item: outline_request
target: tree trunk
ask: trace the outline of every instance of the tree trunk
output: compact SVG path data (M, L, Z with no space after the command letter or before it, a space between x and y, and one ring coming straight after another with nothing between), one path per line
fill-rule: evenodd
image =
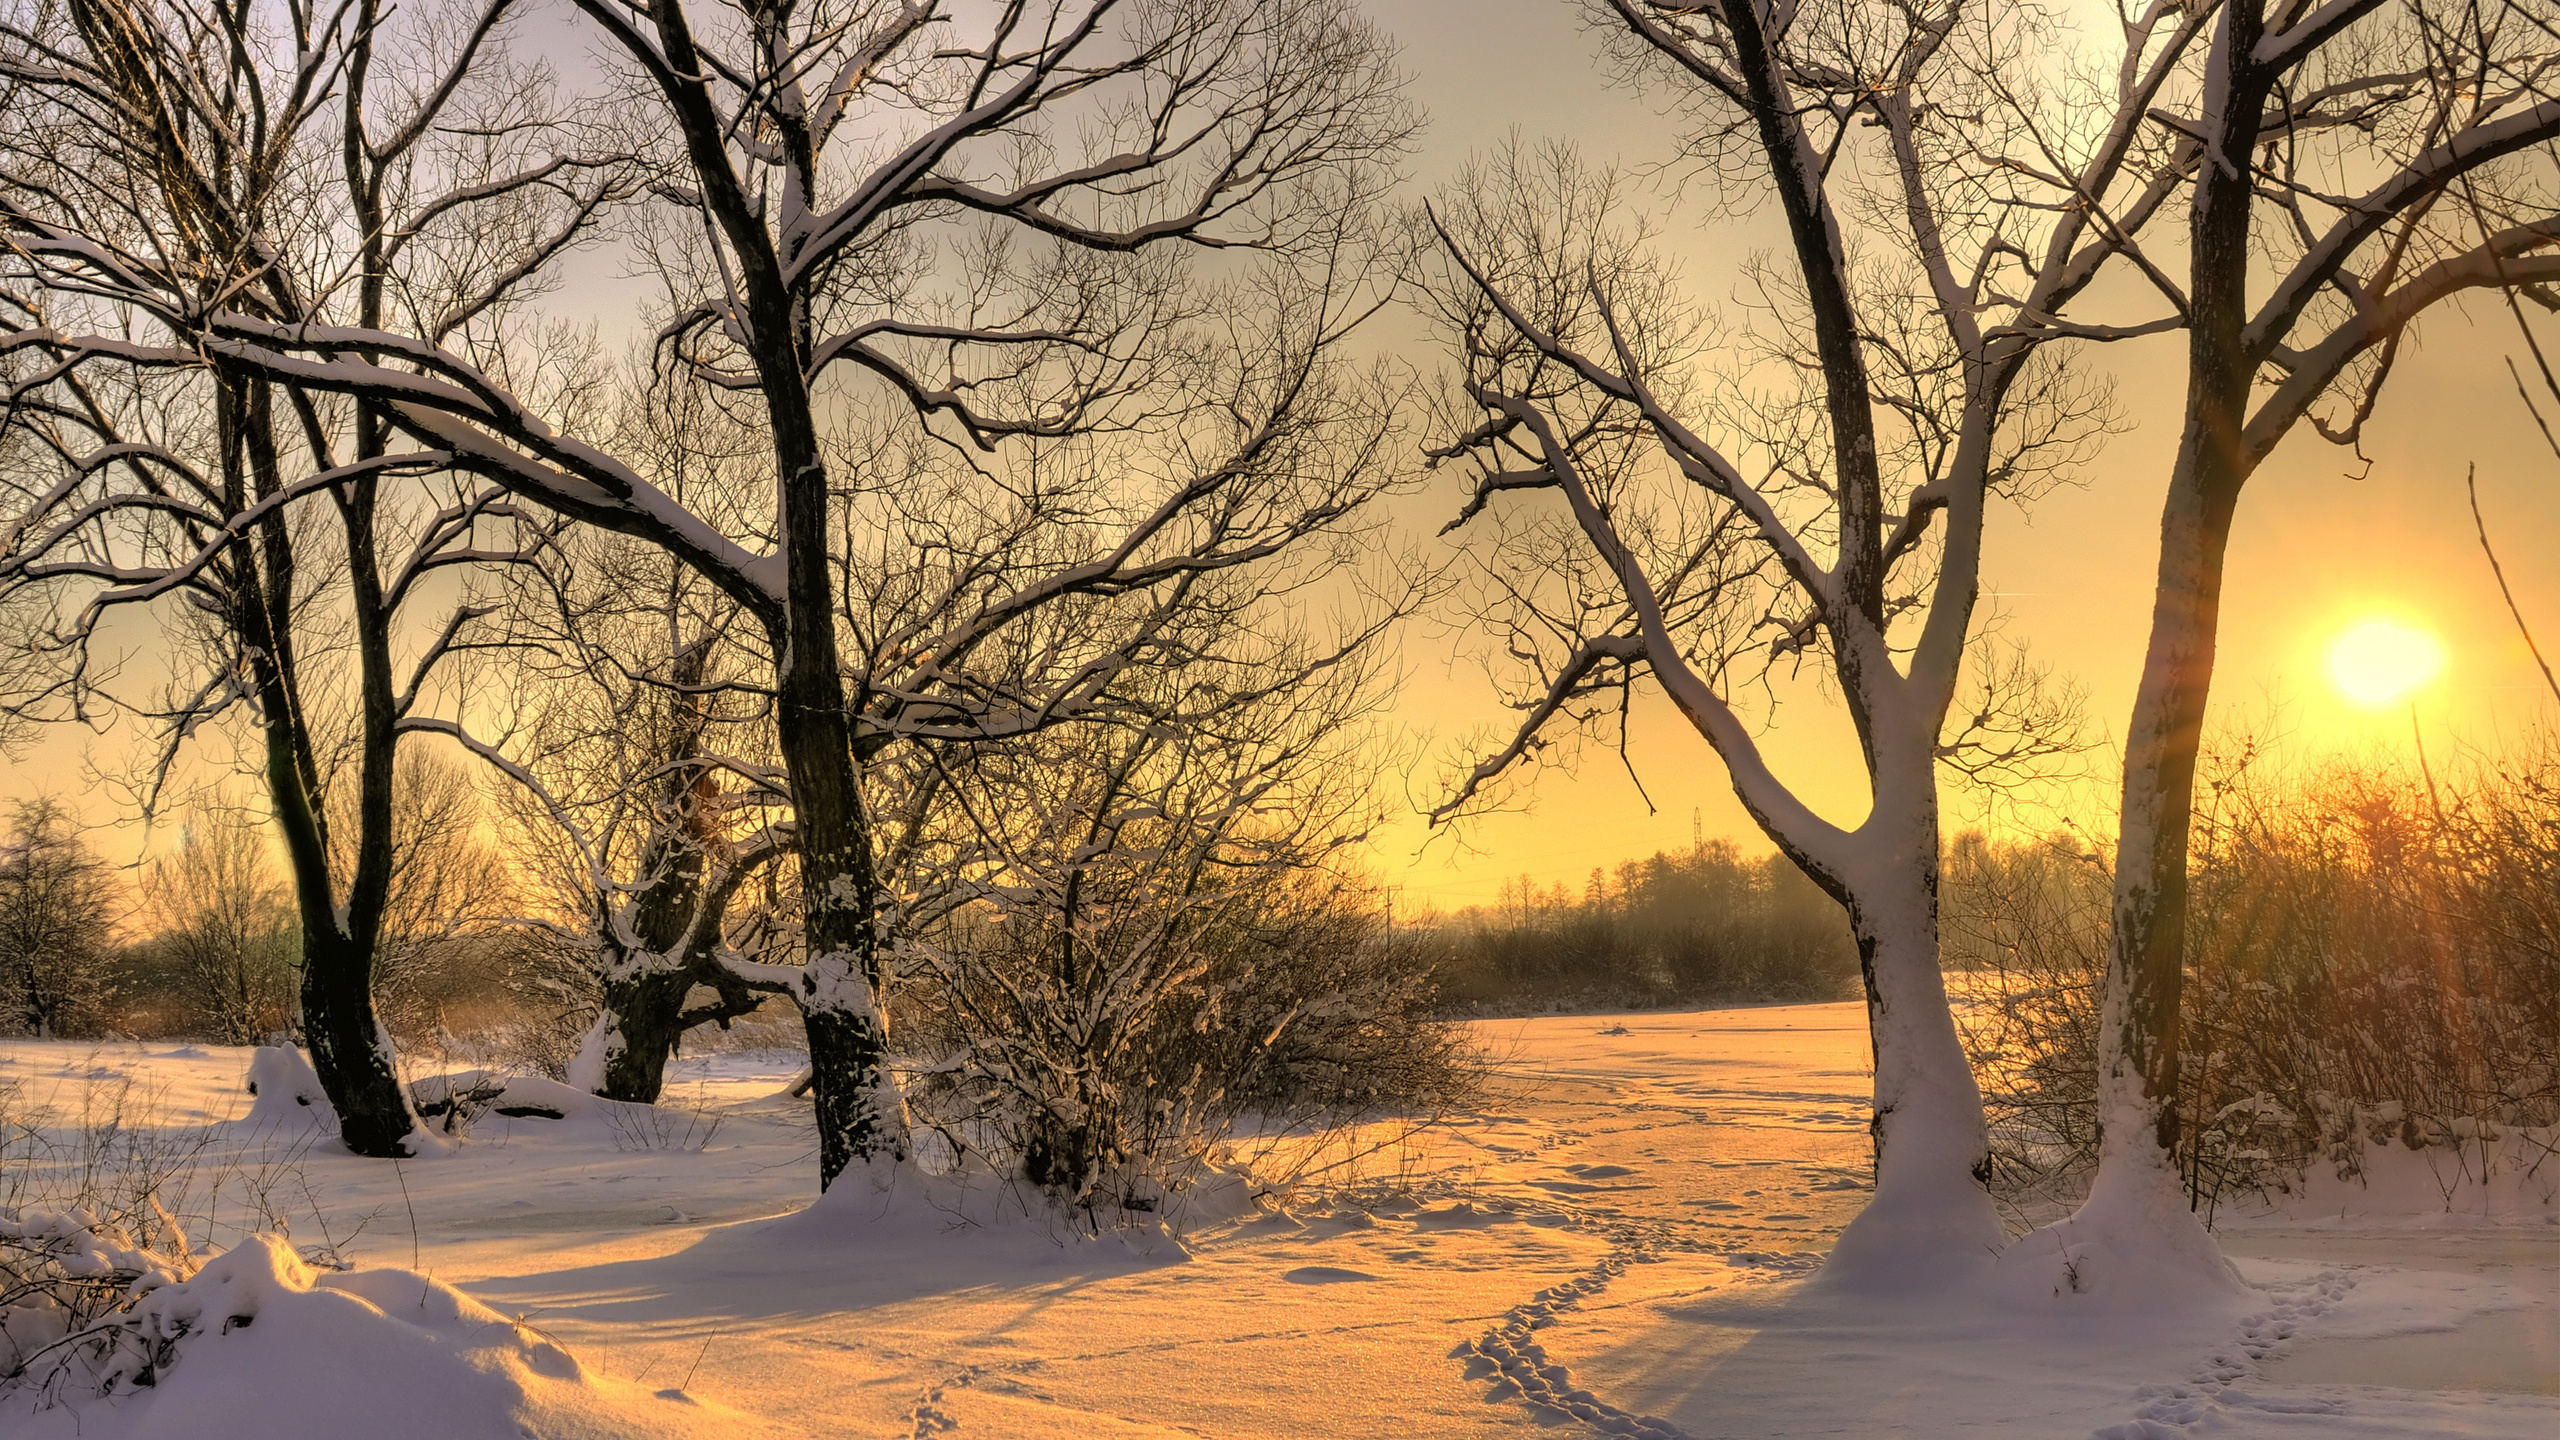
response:
M2110 952L2099 1034L2101 1169L2133 1165L2171 1176L2179 1132L2177 1098L2192 796L2217 635L2218 603L2232 507L2203 493L2198 466L2183 452L2163 518L2163 546L2152 633L2128 734ZM2200 438L2190 425L2190 446Z
M301 1001L304 1030L314 1067L339 1118L343 1142L356 1154L378 1158L404 1158L413 1153L406 1140L416 1125L394 1065L389 1044L376 1019L370 991L370 948L330 928L314 929L306 923Z
M603 982L600 1012L571 1067L569 1083L608 1099L654 1105L663 1091L665 1067L674 1054L685 1028L682 1018L683 1003L694 982L687 972L658 965L608 975Z
M1981 1096L1953 1019L1939 967L1935 812L1904 826L1895 844L1873 846L1862 869L1841 877L1861 964L1875 1067L1873 1133L1876 1188L1871 1202L1843 1233L1822 1273L1825 1286L1861 1290L1929 1287L1990 1262L2006 1239L1987 1190L1990 1163Z
M2230 0L2208 68L2206 103L2214 151L2200 168L2190 222L2191 305L2185 422L2164 505L2152 631L2127 737L2111 940L2101 1004L2097 1088L2100 1158L2090 1195L2070 1220L2055 1228L2052 1257L2035 1244L2026 1264L2058 1258L2071 1288L2113 1287L2109 1267L2156 1294L2165 1286L2229 1292L2241 1283L2185 1200L2175 1167L2192 792L2215 653L2226 549L2239 495L2254 465L2242 440L2253 373L2241 340L2248 313L2253 159L2271 78L2248 58L2263 32L2263 0Z
M568 1083L606 1098L633 1103L655 1104L663 1091L665 1070L685 1035L702 1024L721 1023L755 1011L763 993L777 993L785 987L768 983L749 984L725 972L715 954L716 936L706 939L697 934L678 960L659 954L636 955L604 976L599 1013L571 1064ZM720 991L716 1003L688 1010L684 1003L696 985Z
M802 395L796 435L776 433L777 451L782 457L787 599L784 633L775 637L783 657L776 709L777 738L791 785L800 856L806 957L793 997L801 1010L811 1054L822 1189L852 1165L882 1158L905 1160L907 1140L902 1100L888 1069L887 1015L881 1000L883 973L877 925L879 890L834 632L831 577L826 555L826 480ZM789 407L774 405L778 432Z
M2108 1272L2144 1277L2132 1283L2157 1294L2166 1286L2207 1296L2243 1285L2195 1214L2178 1176L2181 1013L2192 796L2215 649L2224 558L2243 469L2236 444L2192 398L2188 425L2164 511L2162 552L2152 632L2127 742L2113 927L2098 1033L2099 1164L2088 1198L2056 1231L2051 1255L2039 1244L2024 1246L2030 1265L2059 1259L2073 1288L2106 1288L2119 1284Z
M382 582L378 532L379 474L365 473L334 493L343 526L360 700L357 829L347 890L327 944L313 948L306 925L304 1000L315 1064L341 1117L345 1142L360 1155L401 1155L415 1120L397 1076L390 1039L375 1017L372 983L391 884L399 704L393 679L392 632L396 617ZM361 114L377 3L366 0L364 38L351 48L343 145L346 179L358 206L363 267L359 282L359 322L368 329L380 329L386 315L381 176L366 159ZM388 427L379 405L360 399L354 411L354 459L374 460L387 453ZM335 1029L326 1063L319 1038L325 1026ZM311 1008L321 996L325 1023ZM332 1078L330 1063L347 1067Z
M2192 794L2215 655L2226 551L2240 492L2254 466L2242 439L2253 372L2241 340L2248 313L2252 154L2268 99L2268 78L2247 60L2263 29L2263 0L2236 0L2225 9L2208 83L2208 111L2218 123L2214 155L2200 170L2190 227L2191 305L2186 419L2164 506L2153 624L2127 738L2111 944L2101 1008L2098 1090L2102 1158L2087 1214L2129 1218L2128 1204L2176 1230L2201 1227L2167 1218L2160 1201L2175 1192L2182 998Z
M356 1154L380 1158L407 1156L405 1138L415 1125L371 1001L372 931L355 925L356 906L338 907L314 747L296 673L289 612L292 570L290 542L280 518L267 521L260 535L266 574L245 554L238 562L233 622L248 652L266 744L266 776L273 815L283 833L294 882L302 935L301 1009L313 1064L342 1122L342 1140ZM271 389L262 380L226 379L219 400L227 462L265 499L281 488L281 455L274 439ZM388 691L388 636L367 634L360 618L359 640L364 649L368 700L376 688ZM382 770L383 845L387 852L388 764ZM367 761L378 730L387 750L388 728L367 722ZM387 884L388 854L375 863ZM373 563L369 542L360 552L361 564Z

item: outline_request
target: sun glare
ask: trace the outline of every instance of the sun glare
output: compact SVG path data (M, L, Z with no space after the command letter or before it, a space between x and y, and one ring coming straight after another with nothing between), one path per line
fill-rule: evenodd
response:
M2377 705L2393 701L2433 679L2444 667L2445 653L2442 644L2431 634L2389 621L2373 620L2352 627L2337 641L2330 654L2331 675L2338 688L2350 698L2364 704Z

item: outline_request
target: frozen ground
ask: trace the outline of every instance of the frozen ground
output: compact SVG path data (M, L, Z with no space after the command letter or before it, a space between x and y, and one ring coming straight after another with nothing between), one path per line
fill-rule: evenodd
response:
M283 1323L222 1334L227 1410L176 1404L216 1368L209 1347L188 1351L154 1396L0 1419L0 1434L116 1437L729 1435L988 1436L1940 1435L2049 1437L2560 1435L2560 1226L2548 1186L2510 1186L2486 1206L2411 1173L2369 1191L2325 1188L2276 1213L2229 1217L2223 1243L2263 1294L2228 1313L2163 1317L1965 1305L1843 1310L1802 1285L1831 1238L1864 1201L1865 1044L1859 1007L1835 1005L1484 1023L1507 1080L1501 1100L1407 1144L1381 1128L1372 1151L1258 1210L1197 1218L1182 1240L1059 1241L1015 1221L978 1224L1002 1197L846 1187L805 1213L815 1169L802 1104L780 1096L796 1056L723 1056L684 1062L666 1108L482 1121L472 1142L393 1167L245 1123L208 1131L195 1205L231 1217L253 1191L294 1216L294 1244L330 1246L360 1267L345 1277L294 1277L287 1253L235 1264ZM156 1115L169 1136L246 1113L243 1051L0 1042L0 1083L62 1128L110 1110ZM368 1315L414 1325L409 1391L362 1373Z

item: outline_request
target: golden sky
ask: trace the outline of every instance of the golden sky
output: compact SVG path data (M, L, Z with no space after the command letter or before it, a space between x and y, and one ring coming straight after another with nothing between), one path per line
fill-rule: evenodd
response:
M2302 425L2249 485L2233 539L2215 689L2217 720L2285 739L2294 751L2409 752L2408 702L2368 708L2345 699L2328 677L2328 649L2357 620L2385 616L2439 634L2448 650L2446 671L2414 697L2432 760L2496 749L2553 716L2552 700L2506 613L2476 539L2464 495L2465 467L2477 463L2481 503L2518 598L2550 653L2560 639L2560 470L2512 387L2503 357L2530 364L2504 311L2485 300L2435 316L2403 361L2365 437L2370 468ZM2027 514L1995 509L1987 541L1982 614L2003 614L2005 634L2086 687L2093 730L2110 743L2124 731L2147 632L2159 513L2183 390L2182 341L2165 337L2110 346L2090 357L2114 373L2132 431L2112 440L2083 487L2049 494ZM1419 823L1400 823L1380 838L1377 867L1415 902L1451 909L1488 901L1517 874L1578 891L1591 868L1689 845L1693 826L1767 850L1702 739L1659 697L1639 710L1629 750L1653 810L1611 752L1588 751L1574 773L1549 772L1528 788L1528 811L1485 818L1431 843ZM1524 135L1573 134L1588 155L1638 163L1667 156L1677 123L1608 86L1572 5L1507 5L1501 25L1449 22L1478 9L1426 0L1373 0L1370 11L1398 35L1433 124L1417 180L1427 187L1516 126ZM1805 686L1763 739L1782 775L1834 820L1862 814L1863 777L1845 719ZM1501 718L1482 670L1447 660L1447 646L1416 648L1403 713L1448 735ZM1703 299L1726 298L1717 272L1773 235L1727 224L1668 231ZM1981 811L1952 787L1945 798L1950 830ZM2112 752L2092 764L2112 789ZM1449 514L1461 498L1445 487L1435 497Z
M2326 678L2327 647L2355 621L2384 615L2440 634L2449 652L2446 672L2415 698L2431 757L2492 750L2552 716L2552 703L2506 615L2472 533L2462 488L2466 465L2478 464L2482 504L2527 614L2560 647L2560 465L2533 431L2502 362L2517 347L2511 322L2492 305L2476 302L2468 315L2443 314L2419 337L2367 433L2369 468L2302 427L2250 485L2232 548L2216 694L2218 716L2287 736L2297 750L2407 749L2409 706L2357 707ZM2122 732L2146 633L2159 506L2182 386L2180 342L2171 338L2123 343L2095 356L2115 373L2132 430L2111 443L2084 487L2052 493L2027 514L1995 511L1987 551L1984 613L2004 616L2005 634L2086 687L2094 729L2107 740ZM1481 904L1517 874L1578 889L1590 869L1689 844L1693 825L1765 849L1704 743L1658 697L1638 705L1629 754L1656 808L1649 809L1613 753L1592 748L1574 772L1547 771L1525 788L1526 812L1491 815L1433 839L1414 818L1397 818L1376 840L1372 866L1414 906ZM1411 174L1420 195L1515 129L1529 138L1570 134L1593 160L1666 158L1678 124L1605 82L1576 6L1556 0L1493 5L1436 0L1372 0L1370 11L1401 40L1415 95L1433 121ZM1775 764L1819 810L1854 822L1863 784L1845 722L1809 684L1793 689L1766 740ZM1396 721L1445 741L1506 716L1461 638L1423 629L1407 644ZM1774 238L1763 225L1677 228L1667 235L1705 299L1724 300L1734 263ZM96 821L113 806L82 774L83 737L66 731L47 736L9 771L11 789L73 795ZM1404 515L1424 535L1456 509L1458 481L1445 476ZM1429 773L1383 777L1387 791L1429 804ZM629 306L633 292L602 282L583 292L600 311ZM1965 796L1949 793L1950 828L1971 815Z

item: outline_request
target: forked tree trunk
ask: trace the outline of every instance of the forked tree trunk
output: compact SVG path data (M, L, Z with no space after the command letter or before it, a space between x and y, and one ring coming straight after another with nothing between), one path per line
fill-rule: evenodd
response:
M683 1036L700 1025L728 1020L752 1012L761 996L780 987L743 982L722 970L711 941L695 935L678 956L655 952L632 956L607 971L602 982L599 1013L570 1066L569 1083L612 1100L654 1105L663 1093L666 1067L678 1051ZM688 1010L685 1002L698 984L720 991L716 1004Z
M384 588L378 537L379 473L367 472L332 495L341 518L359 691L357 828L343 902L338 901L323 844L317 868L297 866L304 916L302 1010L313 1065L340 1117L342 1140L357 1154L384 1158L406 1156L416 1120L397 1071L390 1041L376 1014L372 985L394 862L394 786L400 709L392 673L394 607ZM362 113L376 0L365 0L366 39L350 49L341 161L362 228L358 323L379 329L386 312L380 177L366 159ZM360 400L354 414L354 459L375 460L387 452L388 428L379 406ZM313 808L321 802L316 786L308 796Z
M665 1070L685 1031L681 1019L684 1001L694 982L688 973L659 964L610 972L602 982L599 1013L570 1068L569 1083L606 1098L631 1103L654 1104L663 1092Z
M298 904L302 944L300 1009L313 1064L341 1121L343 1142L356 1154L379 1158L406 1156L414 1120L376 1016L371 993L372 951L381 907L339 909L314 748L296 671L291 619L293 556L281 518L263 523L257 560L245 556L235 565L235 625L249 654L266 746L265 771L272 812L283 834ZM263 499L282 486L270 389L264 381L226 379L218 396L227 470L239 475ZM387 669L387 638L369 641L368 669ZM374 927L351 930L368 913ZM387 875L387 857L376 865Z

